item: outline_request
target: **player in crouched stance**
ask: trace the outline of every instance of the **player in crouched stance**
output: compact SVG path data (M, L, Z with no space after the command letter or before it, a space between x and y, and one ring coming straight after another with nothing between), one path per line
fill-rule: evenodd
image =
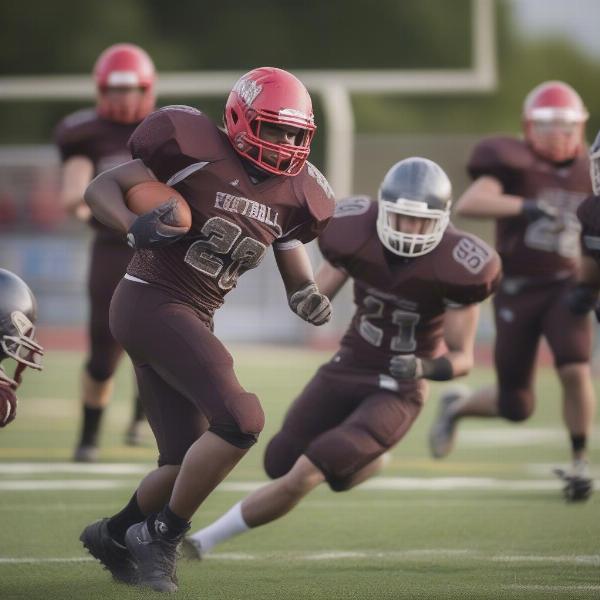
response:
M410 158L393 165L381 184L377 204L366 197L353 197L338 203L333 221L318 240L326 262L315 278L320 291L332 298L348 278L353 278L356 313L333 359L321 367L289 409L281 429L268 444L264 460L266 473L275 480L250 495L212 524L187 538L184 544L188 554L197 557L211 551L216 544L283 516L320 483L327 482L333 491L349 490L378 471L385 453L402 439L418 416L427 394L427 379L440 381L466 374L473 365L473 351L479 303L492 293L500 271L500 258L483 241L450 227L451 183L439 165L423 158Z

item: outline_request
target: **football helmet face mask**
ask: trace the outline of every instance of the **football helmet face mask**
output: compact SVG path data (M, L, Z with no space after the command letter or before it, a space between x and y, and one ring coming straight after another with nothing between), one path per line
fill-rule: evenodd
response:
M402 257L417 257L431 252L440 242L449 223L452 191L451 184L445 172L434 162L424 158L412 157L401 161L392 166L385 176L379 189L378 202L377 234L382 244L391 252Z
M265 171L273 174L292 176L297 175L302 169L309 155L312 138L316 129L310 96L304 85L295 77L286 71L276 68L264 67L252 70L240 78L233 88L227 100L224 115L224 122L228 137L238 153ZM292 141L282 134L280 141L271 141L263 138L262 128L267 127L270 131L278 127L295 134Z
M20 382L20 374L26 366L41 371L42 363L43 349L35 339L35 329L34 325L37 315L37 305L32 292L22 279L9 271L0 268L0 362L7 358L15 359L17 365L14 380L9 380L5 373L3 378L13 384Z
M568 84L558 81L549 81L539 85L528 94L523 105L523 125L526 140L535 152L542 157L553 162L558 163L570 160L576 157L584 143L584 133L585 123L589 115L579 94Z
M97 90L97 112L105 119L119 123L128 124L136 123L144 119L155 108L155 99L154 86L156 78L155 69L152 60L144 50L132 44L117 44L108 48L100 55L95 64L93 72Z

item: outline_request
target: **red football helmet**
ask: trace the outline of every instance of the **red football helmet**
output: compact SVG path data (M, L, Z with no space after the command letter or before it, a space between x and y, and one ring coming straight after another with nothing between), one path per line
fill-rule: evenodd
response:
M154 86L156 77L153 61L143 49L135 45L122 43L111 46L100 55L95 64L93 72L98 94L97 110L102 117L115 122L128 124L139 122L154 110L155 102Z
M299 173L307 160L310 150L310 144L316 128L313 115L311 98L304 85L293 75L281 69L270 67L263 67L252 70L240 78L232 89L225 106L224 123L228 136L236 151L265 171L279 175L293 176ZM287 129L288 133L298 130L292 142L269 141L261 130L264 124L274 125Z
M579 94L569 85L560 81L548 81L539 85L528 94L523 105L523 118L524 130L526 139L536 153L547 159L557 163L572 159L578 154L584 142L584 127L589 114Z

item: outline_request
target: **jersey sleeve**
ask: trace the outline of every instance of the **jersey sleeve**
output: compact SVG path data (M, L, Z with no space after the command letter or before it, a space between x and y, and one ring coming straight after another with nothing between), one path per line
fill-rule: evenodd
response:
M456 305L461 306L481 302L491 295L499 284L501 273L501 260L497 253L484 242L475 236L467 234L457 235L451 244L445 261L439 266L440 277L444 283L444 297L449 306Z
M577 209L577 216L581 224L581 248L584 255L589 256L600 262L600 196L591 196L581 203Z
M515 138L503 137L495 137L482 140L473 150L467 165L467 171L473 180L483 176L492 176L501 182L504 188L510 188L519 177L521 172L527 169L533 160L530 152L523 142Z
M306 162L306 174L302 175L302 183L299 193L302 203L305 208L299 224L283 234L281 238L276 242L275 247L280 248L291 247L298 244L305 244L315 239L325 230L333 216L335 205L335 200L333 191L326 179L313 164Z
M372 212L376 211L376 205L367 196L355 196L340 200L336 203L333 219L326 229L319 237L319 247L324 257L329 263L338 268L347 269L349 262L369 238L375 225Z
M65 117L55 128L53 136L54 142L59 151L62 163L74 156L90 156L90 124L95 118L95 113L91 110L83 110Z
M170 106L158 110L147 117L134 131L129 141L129 148L134 159L141 159L153 172L160 182L166 182L175 174L194 163L212 158L210 148L203 149L203 142L213 136L217 129L213 122L199 111L191 107L183 106Z

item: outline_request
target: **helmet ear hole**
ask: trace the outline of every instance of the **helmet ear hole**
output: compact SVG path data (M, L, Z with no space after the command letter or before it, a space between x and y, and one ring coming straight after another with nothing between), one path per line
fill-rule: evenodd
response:
M236 124L238 123L239 118L236 111L233 109L231 109L230 112L233 123Z

